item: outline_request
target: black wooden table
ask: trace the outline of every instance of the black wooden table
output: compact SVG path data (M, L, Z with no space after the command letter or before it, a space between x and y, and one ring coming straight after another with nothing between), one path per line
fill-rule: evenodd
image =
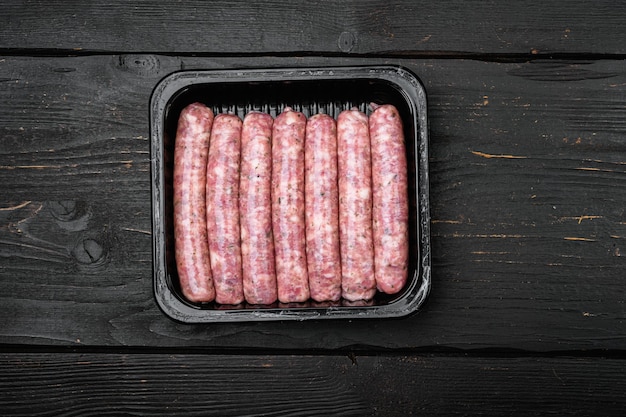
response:
M5 2L0 15L0 306L0 415L343 415L622 415L626 406L626 192L626 4L622 1L516 2L358 1L336 2L161 1ZM428 301L419 314L400 319L188 325L169 320L158 307L153 296L149 116L150 93L160 80L177 70L354 65L401 64L419 76L427 89L430 130L430 182L433 283Z

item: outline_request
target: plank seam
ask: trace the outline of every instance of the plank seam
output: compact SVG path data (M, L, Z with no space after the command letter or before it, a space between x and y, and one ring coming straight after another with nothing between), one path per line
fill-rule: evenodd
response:
M0 48L0 56L9 57L30 57L34 58L55 57L67 57L117 55L154 55L178 57L221 58L286 57L348 58L375 58L398 59L448 59L452 60L461 59L509 63L551 59L560 60L626 60L626 54L616 53L542 52L514 53L485 53L454 51L386 51L362 53L354 53L307 51L299 51L234 53L224 52L194 52L134 51L96 50L72 49L55 49L51 48L39 49L32 49Z
M404 348L398 349L380 348L369 346L356 346L333 349L286 349L264 348L211 348L189 347L151 347L119 346L73 346L0 344L0 353L35 353L58 354L66 353L77 354L109 354L113 355L126 354L155 355L171 354L182 355L244 356L347 356L355 363L359 357L397 357L402 356L425 357L457 357L480 358L563 358L567 357L580 358L626 359L626 349L601 349L550 351L535 351L507 348L482 348L468 349L433 346L418 348Z

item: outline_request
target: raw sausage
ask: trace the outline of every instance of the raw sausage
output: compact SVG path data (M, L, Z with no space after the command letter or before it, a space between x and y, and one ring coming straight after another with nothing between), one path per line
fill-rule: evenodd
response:
M369 118L372 159L373 216L375 272L377 287L382 292L393 294L401 290L407 281L408 265L408 212L407 163L402 122L397 109L391 105L378 105L372 104L373 111Z
M277 300L277 293L272 230L271 205L271 140L273 119L268 113L252 112L246 115L243 122L241 152L240 195L239 201L241 236L241 249L243 276L243 288L246 301L251 304L271 304Z
M182 293L191 302L209 302L216 298L209 259L205 207L205 189L208 149L214 115L211 109L200 103L193 103L182 110L178 122L174 151L173 184L173 208L176 264Z
M374 260L372 226L371 156L368 117L357 109L341 111L337 120L339 204L339 221L342 276L342 294L343 298L350 301L371 299L376 291L376 285L374 273Z
M274 120L272 138L272 223L274 239L276 275L279 301L283 303L300 302L307 300L310 296L308 280L305 241L304 200L304 146L306 119L303 113L297 112L288 107Z
M222 304L238 304L244 301L240 241L240 231L238 202L239 196L239 177L242 121L238 116L231 114L219 114L215 118L211 135L207 167L206 198L206 209L209 249L210 259L216 294L215 302Z
M330 116L323 114L318 114L309 118L306 125L305 150L305 210L306 232L306 248L310 293L312 299L319 302L326 301L338 301L341 296L341 263L339 246L337 164L337 132L335 120Z

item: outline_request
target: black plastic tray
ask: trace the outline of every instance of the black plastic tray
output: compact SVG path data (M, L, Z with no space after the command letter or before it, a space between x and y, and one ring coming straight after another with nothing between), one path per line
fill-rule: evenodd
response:
M401 67L390 66L360 67L250 69L184 71L171 74L161 81L153 91L150 108L151 137L154 280L154 293L159 306L172 319L186 323L258 321L273 320L343 319L398 317L416 312L428 295L431 283L430 226L428 187L428 133L426 95L423 86L414 74ZM355 107L368 114L372 112L369 103L388 103L397 106L404 123L408 169L410 211L409 216L410 235L409 274L406 286L400 293L393 295L378 293L370 303L320 303L310 302L285 305L277 304L266 306L225 306L212 303L193 303L186 300L180 290L174 257L172 195L173 150L178 117L184 107L196 101L202 102L213 109L214 113L235 113L242 118L252 110L263 111L275 117L287 106L304 113L307 117L319 113L326 113L336 118L341 111Z

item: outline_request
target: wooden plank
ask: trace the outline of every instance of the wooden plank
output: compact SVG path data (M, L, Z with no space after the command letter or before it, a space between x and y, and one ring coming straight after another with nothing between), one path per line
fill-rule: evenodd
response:
M429 53L548 54L625 54L626 8L623 1L602 0L593 2L574 0L566 4L534 0L526 0L501 4L457 0L448 2L397 0L381 2L376 0L324 1L213 1L209 6L205 2L135 1L131 3L122 0L77 2L56 1L10 2L4 6L0 22L0 48L12 53L35 53L72 52L76 53L109 52L219 54L369 54L374 53L397 54Z
M625 361L621 359L560 357L554 358L500 358L420 356L316 356L142 354L50 353L2 353L0 357L0 405L5 416L99 414L236 416L247 415L347 416L466 415L558 415L562 416L621 415L626 404Z
M3 186L0 214L0 314L11 319L0 323L0 342L62 345L183 346L297 349L380 348L425 349L458 348L466 349L495 348L555 351L626 349L623 331L625 263L622 256L626 234L625 144L626 74L621 60L584 61L542 60L502 63L467 60L407 60L324 58L202 58L147 55L98 56L46 58L6 57L0 60L0 182ZM432 222L433 290L425 309L418 315L398 320L291 323L247 323L236 325L191 326L174 323L158 310L152 294L152 268L148 104L152 89L163 76L180 69L287 66L303 66L396 63L408 66L424 81L428 94L431 138L430 151Z

